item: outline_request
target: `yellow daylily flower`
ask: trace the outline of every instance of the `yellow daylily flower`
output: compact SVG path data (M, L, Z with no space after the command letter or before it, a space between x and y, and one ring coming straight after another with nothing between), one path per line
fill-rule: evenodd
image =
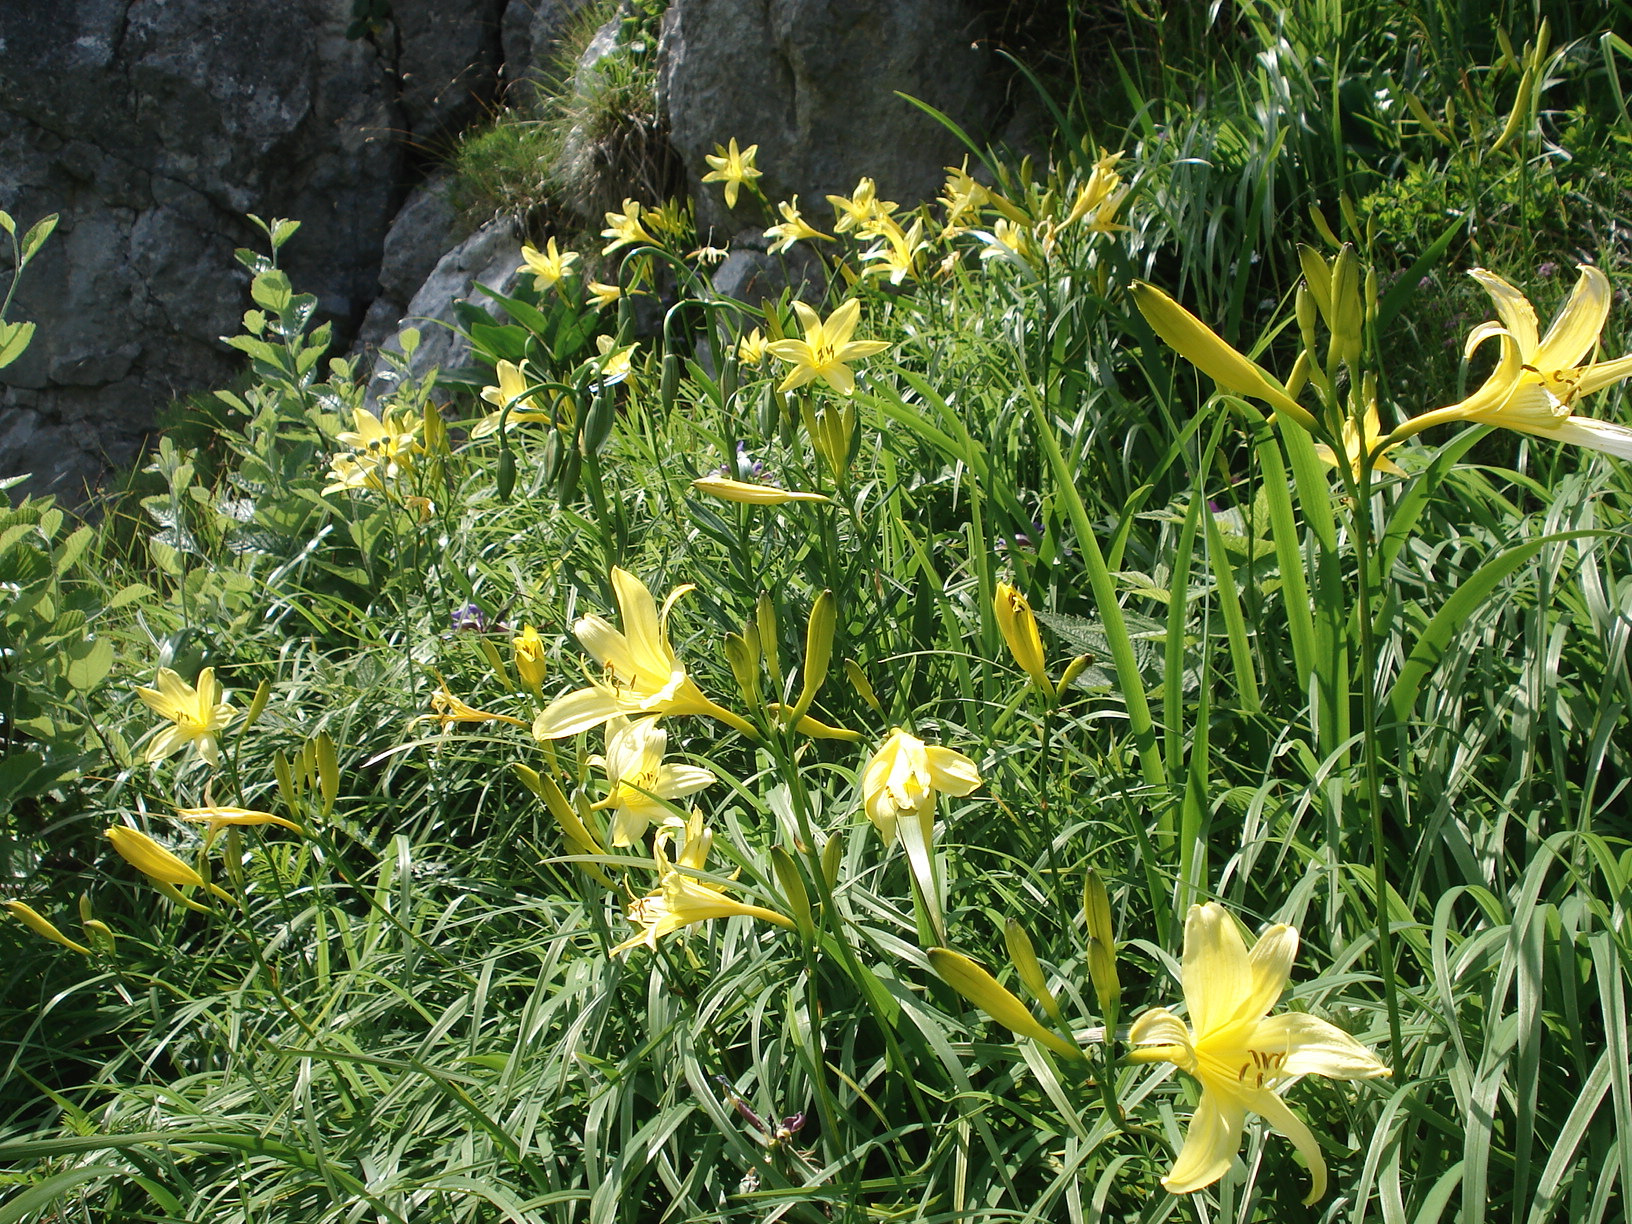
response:
M602 250L603 255L610 254L625 246L655 245L656 241L641 222L642 208L638 201L627 197L623 202L623 213L609 211L605 213L606 228L600 234L612 240Z
M555 699L532 723L532 735L542 741L564 738L601 725L617 716L702 714L714 717L751 736L757 734L745 720L708 699L688 675L667 637L667 619L677 600L694 588L688 583L669 592L660 611L650 591L634 575L615 567L610 574L625 632L619 632L599 615L585 615L574 624L574 634L603 670L602 677L589 676L590 686Z
M1161 290L1145 282L1135 282L1130 290L1136 306L1160 339L1227 391L1263 401L1304 428L1313 431L1315 424L1313 416L1293 399L1280 384L1259 365L1231 346L1194 315Z
M1110 154L1101 148L1101 155L1095 163L1088 180L1079 191L1063 224L1068 225L1081 220L1089 232L1107 232L1128 228L1114 224L1114 216L1128 194L1115 168L1123 153Z
M627 918L638 928L636 933L610 950L615 955L642 944L655 950L657 938L683 927L723 917L747 916L797 930L794 920L776 911L736 900L725 893L725 885L699 879L687 872L702 872L713 836L702 828L700 815L688 823L685 845L675 864L669 861L664 844L672 830L661 830L654 841L654 854L659 870L658 884L650 894L631 901Z
M818 231L804 220L797 206L798 198L796 194L791 202L785 201L778 204L778 210L783 218L783 222L766 229L764 237L775 240L768 249L769 253L776 254L789 250L796 241L818 239L833 241L832 236Z
M595 338L599 356L597 385L614 385L629 379L633 373L632 358L639 344L633 343L618 348L614 337L603 334Z
M53 924L28 905L20 901L5 901L2 906L8 910L19 920L40 936L89 957L93 955L92 950L68 937Z
M1305 1123L1290 1110L1277 1091L1308 1073L1346 1081L1391 1076L1391 1071L1348 1034L1326 1022L1300 1012L1266 1015L1285 989L1298 945L1298 931L1284 923L1266 930L1249 953L1233 919L1219 904L1192 905L1186 920L1181 976L1190 1026L1165 1008L1150 1009L1133 1021L1128 1040L1139 1047L1128 1055L1135 1062L1169 1061L1197 1079L1203 1089L1183 1148L1162 1185L1173 1194L1189 1193L1212 1184L1225 1174L1236 1154L1247 1113L1255 1113L1292 1142L1309 1166L1312 1183L1305 1205L1318 1200L1326 1191L1327 1173L1318 1142Z
M834 207L836 218L834 233L844 233L854 230L860 235L867 235L871 226L893 214L897 208L896 202L877 200L875 181L870 177L861 177L852 196L827 195L826 199Z
M546 661L544 644L535 627L526 623L519 634L512 638L514 661L518 675L523 685L537 695L546 674Z
M414 721L430 720L438 722L440 730L445 731L454 723L480 723L498 721L521 727L531 726L526 721L506 714L482 711L471 706L451 693L445 679L438 675L439 689L431 698L432 713L418 716Z
M760 177L762 172L755 167L754 161L759 145L750 145L747 149L739 151L737 140L732 136L728 148L716 145L714 154L705 156L705 160L712 169L699 180L704 183L716 181L723 182L725 202L728 208L735 208L741 187Z
M304 828L296 822L266 812L231 806L207 806L194 808L178 808L176 814L182 820L206 824L208 828L208 837L213 839L222 829L231 826L276 825L299 834L304 834Z
M997 586L994 599L994 611L999 629L1012 656L1024 672L1052 698L1055 691L1047 672L1045 658L1035 617L1025 596L1009 582L999 582Z
M708 476L695 479L692 484L698 491L724 500L746 504L777 505L793 502L828 502L829 498L819 493L791 491L768 485L738 481L719 476Z
M1372 452L1372 471L1403 477L1404 471L1377 449L1381 438L1378 410L1375 401L1369 401L1362 421L1357 422L1351 417L1344 420L1342 434L1344 453L1342 463L1354 479L1359 480L1362 454ZM1340 467L1340 462L1332 447L1324 443L1316 443L1315 450L1321 461L1334 468Z
M385 482L413 468L413 455L420 449L417 435L423 419L387 407L381 417L360 406L353 410L354 429L337 434L339 444L352 448L352 455L339 454L330 459L332 483L323 489L324 493L365 487L384 492Z
M766 349L767 341L757 327L739 341L737 354L740 365L757 366L762 365L766 357Z
M819 378L842 395L851 395L855 388L854 378L847 363L875 355L889 348L889 343L882 341L854 341L850 339L859 319L860 301L852 297L835 310L825 321L807 304L797 300L792 304L804 330L803 340L783 339L766 344L767 353L794 366L778 388L779 393L789 391Z
M191 745L199 756L212 766L219 766L218 736L239 711L224 699L224 690L214 676L213 667L206 667L199 674L196 686L190 685L170 668L159 668L156 679L157 688L137 687L137 695L151 709L174 724L161 729L150 743L144 758L148 764L162 760Z
M145 834L126 826L115 826L105 830L105 835L122 858L162 888L202 887L230 903L234 900L231 895L212 883L207 883L195 869Z
M473 441L488 436L498 431L505 405L512 405L505 423L507 428L524 423L548 423L551 419L551 413L542 409L535 397L522 397L531 381L516 364L501 358L494 366L498 384L483 387L480 393L482 399L495 406L495 410L476 422L470 429L469 436Z
M534 289L541 293L556 286L562 280L572 274L573 265L579 260L579 254L570 251L564 252L558 250L556 239L552 236L548 241L545 251L541 252L533 246L524 244L521 249L525 263L515 270L519 273L531 273L534 278Z
M652 823L679 823L661 800L671 801L694 794L717 781L713 772L697 766L665 764L666 734L658 725L657 716L631 720L619 714L606 723L607 754L590 757L590 763L603 769L610 787L608 795L592 806L613 811L611 842L614 847L630 846L640 840Z
M894 841L901 818L910 818L927 828L933 817L936 792L959 796L968 795L982 783L976 764L967 757L946 747L928 744L900 728L894 728L884 744L869 760L861 776L865 811L886 842Z
M1599 269L1583 264L1574 291L1543 337L1538 337L1538 321L1532 304L1507 281L1481 268L1471 272L1491 297L1499 319L1478 325L1468 337L1465 352L1468 357L1488 339L1500 341L1499 362L1481 387L1459 403L1409 419L1389 435L1389 445L1433 425L1461 421L1500 426L1539 437L1576 444L1632 460L1632 429L1619 423L1572 416L1578 399L1632 376L1632 354L1608 361L1588 361L1606 322L1612 294L1607 277Z
M907 231L903 232L893 220L888 220L876 231L882 242L861 255L862 261L878 261L864 271L864 275L887 275L892 285L898 285L908 278L916 279L918 274L918 254L929 246L923 239L923 219L918 217Z
M975 181L967 172L967 157L961 167L946 167L948 175L940 200L946 206L945 228L956 229L966 215L973 216L990 203L991 195L987 188Z
M589 302L597 308L604 308L618 302L624 292L619 285L590 280L586 285L589 292Z

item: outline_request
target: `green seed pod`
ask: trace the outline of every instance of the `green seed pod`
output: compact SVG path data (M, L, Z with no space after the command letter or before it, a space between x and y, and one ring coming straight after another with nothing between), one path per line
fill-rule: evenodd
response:
M610 391L603 386L595 394L585 421L582 446L586 456L598 454L611 432L616 416L615 405Z
M672 352L665 354L662 361L660 389L660 403L665 416L672 411L676 395L679 375L680 363L678 355Z
M513 454L507 443L500 451L496 477L496 492L500 502L508 502L513 493L517 476L517 465Z

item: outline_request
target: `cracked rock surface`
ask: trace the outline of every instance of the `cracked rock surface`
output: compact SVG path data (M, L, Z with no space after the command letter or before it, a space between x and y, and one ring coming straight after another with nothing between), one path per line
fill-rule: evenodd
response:
M30 266L9 317L39 324L30 351L0 374L0 474L35 473L28 489L79 501L110 466L133 461L158 409L182 394L228 384L243 362L217 338L237 331L248 279L232 258L234 247L265 247L244 213L299 219L303 226L281 258L296 287L317 294L324 314L350 335L378 294L381 251L393 216L418 178L417 151L478 117L499 84L504 0L394 0L389 21L363 38L347 39L352 0L53 0L0 6L0 202L24 227L50 211L62 214L59 229Z

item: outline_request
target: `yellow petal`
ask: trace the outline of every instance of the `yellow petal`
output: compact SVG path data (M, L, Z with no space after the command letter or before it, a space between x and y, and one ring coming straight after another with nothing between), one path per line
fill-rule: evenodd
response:
M1185 1194L1201 1189L1217 1181L1228 1170L1237 1152L1245 1119L1245 1109L1233 1099L1212 1091L1204 1091L1192 1118L1185 1142L1171 1170L1161 1183L1171 1194Z
M1393 1072L1349 1034L1322 1020L1304 1013L1288 1012L1261 1021L1249 1044L1258 1049L1286 1052L1286 1059L1281 1069L1286 1076L1316 1074L1334 1079L1349 1080L1390 1077Z
M598 727L624 711L613 691L590 687L573 692L555 700L535 717L531 729L533 737L540 741L559 739Z
M941 746L925 745L924 750L930 783L935 789L954 796L967 795L980 786L982 781L975 763L963 754Z
M1210 902L1204 905L1191 905L1186 919L1181 975L1191 1026L1198 1042L1236 1018L1240 1003L1251 992L1253 977L1245 945L1233 919L1219 904Z
M1534 310L1528 299L1506 280L1482 268L1475 268L1469 274L1481 284L1491 298L1502 324L1526 361L1538 348L1538 324Z
M1266 1015L1284 992L1299 945L1298 932L1288 924L1278 924L1265 931L1259 938L1248 957L1251 980L1251 990L1242 998L1235 1011L1235 1020L1252 1020Z
M1595 267L1582 264L1580 277L1565 306L1550 326L1531 363L1547 375L1556 370L1578 366L1597 344L1609 312L1611 297L1610 285L1604 274Z
M1327 1187L1327 1169L1317 1140L1307 1125L1295 1115L1280 1097L1267 1090L1255 1090L1242 1094L1245 1107L1258 1114L1275 1130L1291 1141L1308 1166L1311 1177L1311 1189L1302 1201L1306 1206L1314 1203L1324 1195Z

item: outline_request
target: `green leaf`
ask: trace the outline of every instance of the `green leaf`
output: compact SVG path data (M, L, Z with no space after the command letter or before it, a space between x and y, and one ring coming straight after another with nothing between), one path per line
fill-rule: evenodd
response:
M8 323L0 322L0 368L4 368L16 360L28 347L35 330L35 323L26 322Z
M50 236L58 224L59 215L54 213L43 218L29 229L22 242L20 262L26 264Z
M252 299L260 306L275 314L279 314L288 307L293 297L292 289L288 278L281 270L273 269L261 273L253 279L251 289Z
M72 687L82 692L92 689L109 675L114 661L113 641L105 636L83 640L68 647L65 654L67 660L66 677Z

